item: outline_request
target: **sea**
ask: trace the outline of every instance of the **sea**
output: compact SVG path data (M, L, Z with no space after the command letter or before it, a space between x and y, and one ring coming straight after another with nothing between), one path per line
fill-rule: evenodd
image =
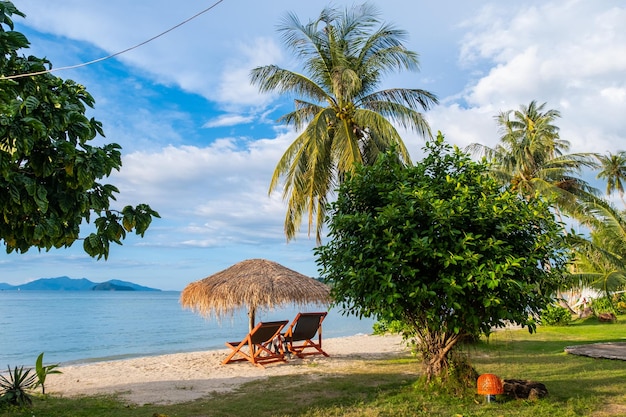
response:
M44 352L43 363L66 365L184 352L224 349L226 341L239 340L248 333L248 319L246 310L235 311L232 318L225 318L219 321L214 318L207 319L181 307L179 291L0 291L0 370L16 366L33 367L38 355ZM322 326L323 338L343 337L359 334L371 334L374 320L345 314L337 309L331 309ZM289 306L282 308L257 310L256 321L293 320L299 311L326 311L317 305L303 307Z

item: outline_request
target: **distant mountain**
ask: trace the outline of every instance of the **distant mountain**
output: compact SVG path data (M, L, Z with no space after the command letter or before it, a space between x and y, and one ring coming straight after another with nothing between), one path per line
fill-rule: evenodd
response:
M157 289L140 285L125 281L113 279L101 284L110 284L115 287L115 286L120 287L128 287L135 291L162 291L159 289Z
M161 291L157 289L143 286L129 282L118 280L111 280L101 283L93 282L85 278L75 279L64 276L53 278L43 278L32 281L25 284L17 285L12 285L4 283L0 283L0 290L22 290L45 291Z
M135 291L135 289L129 286L117 285L110 282L106 282L95 285L92 289L92 291Z
M65 277L49 278L43 278L23 284L15 286L11 289L27 290L52 291L87 291L94 287L95 283L85 278L78 279L74 279L64 276Z

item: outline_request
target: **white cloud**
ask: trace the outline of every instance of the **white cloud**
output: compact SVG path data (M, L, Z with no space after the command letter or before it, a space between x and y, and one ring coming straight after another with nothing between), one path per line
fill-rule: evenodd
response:
M561 128L561 136L572 143L572 152L592 152L615 148L620 142L609 142L624 136L624 122L622 116L626 110L623 98L624 85L623 75L626 70L626 11L618 1L598 3L571 0L560 2L547 2L535 6L520 4L512 11L508 4L485 7L477 17L469 20L466 26L469 30L464 39L460 58L466 67L477 70L480 75L467 92L465 97L472 113L479 109L493 109L493 115L502 110L515 109L534 100L561 111L562 117L558 124ZM458 115L458 109L452 107L450 111ZM463 126L462 131L469 136L468 130Z
M233 126L252 122L255 118L251 116L245 116L237 114L226 114L228 115L223 115L208 121L203 126L204 128L223 127Z
M226 107L234 105L262 105L267 104L271 101L272 95L264 94L259 93L258 88L250 83L250 71L254 68L265 65L281 63L282 57L281 50L271 39L265 38L255 38L252 42L239 44L238 47L239 52L229 59L223 69L218 90L219 92L217 99Z
M622 87L608 87L600 91L600 95L605 98L609 101L616 104L620 104L624 103L626 96L626 88Z
M234 140L226 138L216 141L212 145L202 148L194 146L167 147L157 151L139 151L124 155L123 170L112 178L112 182L120 188L119 205L142 201L148 202L167 221L175 220L178 230L176 239L169 243L196 241L206 242L208 238L217 234L222 240L229 236L238 236L237 240L256 241L260 239L283 240L282 223L285 207L278 192L268 196L268 187L275 164L293 136L292 131L275 139L238 143ZM189 235L197 236L192 239L184 239Z
M461 148L464 148L472 143L481 143L491 147L495 145L498 141L497 128L494 117L497 112L493 108L488 106L465 109L456 104L452 104L447 106L434 109L430 115L432 121L430 126L437 130L441 130L448 142L455 144Z

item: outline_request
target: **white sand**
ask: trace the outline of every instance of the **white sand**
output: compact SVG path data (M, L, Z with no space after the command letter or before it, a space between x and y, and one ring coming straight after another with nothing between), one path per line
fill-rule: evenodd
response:
M400 336L385 336L357 335L348 337L323 339L323 348L330 356L315 355L304 359L294 358L285 363L268 364L264 370L246 361L222 365L222 360L230 353L229 349L174 354L60 367L61 374L50 374L46 381L46 392L55 395L67 396L101 394L117 394L130 403L141 404L168 404L189 401L212 394L231 390L243 383L276 375L301 374L312 372L334 372L346 368L356 366L363 360L388 357L408 352Z

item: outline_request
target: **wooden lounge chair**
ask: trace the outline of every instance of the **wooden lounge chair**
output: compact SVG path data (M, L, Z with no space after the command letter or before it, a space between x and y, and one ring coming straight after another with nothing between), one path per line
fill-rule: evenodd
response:
M299 313L283 335L285 339L285 343L288 351L302 358L309 355L321 354L328 357L329 356L322 348L322 323L328 312L317 312L315 313ZM317 333L318 339L317 343L312 341Z
M280 333L283 328L289 321L285 321L263 322L259 322L249 334L241 342L226 342L226 344L232 351L227 358L222 361L222 364L241 361L249 361L256 366L264 368L264 364L281 361L286 362L282 348L278 353L271 350L271 343L273 338Z

